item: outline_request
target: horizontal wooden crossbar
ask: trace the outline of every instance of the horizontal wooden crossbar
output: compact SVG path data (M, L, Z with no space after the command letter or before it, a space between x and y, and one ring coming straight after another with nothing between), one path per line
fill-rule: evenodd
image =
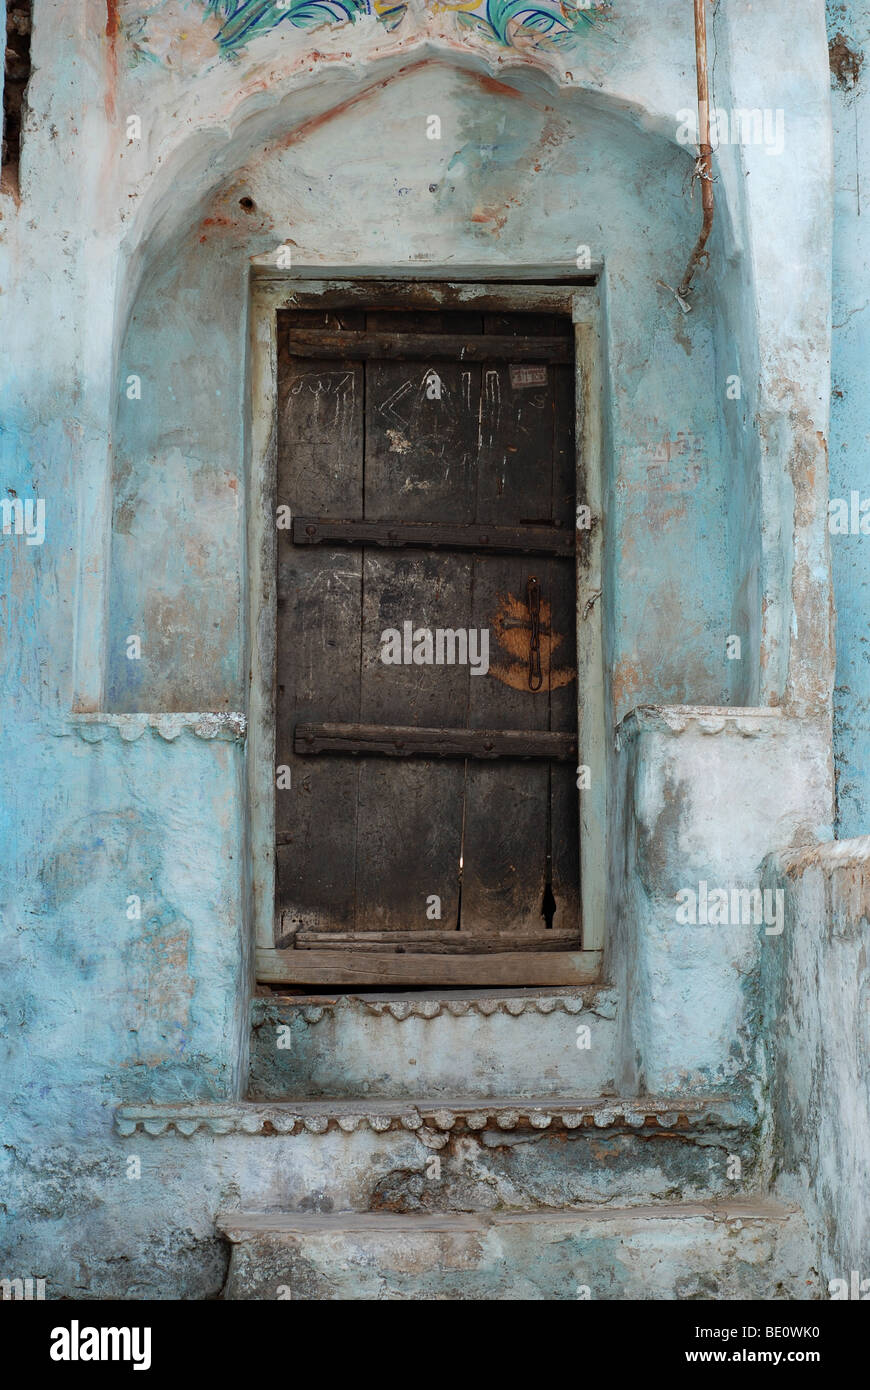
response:
M515 527L440 523L386 521L344 521L318 517L298 516L292 520L292 539L295 544L326 544L373 545L389 548L411 547L429 549L462 550L498 554L525 554L572 557L575 552L575 535L573 530L556 526L520 525Z
M286 350L291 357L353 361L373 359L430 361L489 362L495 361L569 364L573 363L573 341L567 337L514 337L506 335L476 335L387 332L308 330L293 329L286 335Z
M577 741L575 735L544 731L484 730L445 728L423 728L385 725L328 723L324 724L297 724L294 737L294 752L298 755L329 753L399 757L497 759L501 758L542 759L569 761L576 757Z

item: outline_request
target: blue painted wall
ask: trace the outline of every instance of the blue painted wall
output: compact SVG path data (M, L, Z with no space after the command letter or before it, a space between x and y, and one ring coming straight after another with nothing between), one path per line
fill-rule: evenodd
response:
M833 280L832 391L830 446L830 497L850 501L853 490L863 499L870 498L870 255L870 103L864 59L870 52L870 8L865 4L828 4L828 30L832 48L832 103L835 137L836 199ZM835 700L835 751L838 798L838 836L865 835L870 827L870 535L831 535L832 562L837 616L837 666Z
M46 498L45 545L0 536L0 731L3 737L0 880L0 1204L0 1272L50 1276L56 1289L112 1292L124 1259L150 1264L140 1228L157 1244L198 1209L203 1230L226 1194L180 1166L160 1212L149 1207L160 1186L159 1157L141 1190L125 1183L126 1146L112 1130L112 1109L123 1100L233 1097L244 1084L247 930L244 915L243 743L228 730L81 723L70 711L238 710L245 695L243 476L245 282L249 258L290 239L307 263L569 262L580 242L605 257L613 457L608 506L610 647L616 717L643 700L731 704L758 698L758 441L753 435L756 313L749 263L775 221L772 207L747 231L739 198L745 173L723 181L714 249L719 273L699 278L695 311L685 320L658 280L678 281L699 222L688 192L689 152L675 143L676 111L694 102L694 57L687 3L667 0L651 30L647 0L620 5L617 30L547 64L566 90L540 74L497 68L489 38L473 73L462 40L444 38L437 63L399 75L433 50L400 48L367 74L365 61L392 40L384 25L350 27L356 65L343 61L349 33L317 36L332 65L328 85L296 32L263 37L254 57L222 58L197 29L191 4L127 6L121 34L105 34L105 7L60 7L34 29L34 74L20 198L0 200L0 388L0 497ZM870 775L856 728L870 744L870 678L863 652L863 542L846 538L835 551L841 606L841 661L854 663L848 699L840 692L842 788ZM837 365L844 395L835 455L860 474L854 439L866 439L860 342ZM864 303L865 261L842 234L838 262L849 283L845 312ZM747 377L747 403L727 417L723 382L735 366ZM422 134L435 101L448 134L433 150ZM749 630L742 665L725 661L725 635ZM131 632L143 637L144 661L128 663L123 645ZM131 372L142 375L142 400L128 402L122 386ZM796 30L796 89L815 50L802 51ZM142 138L128 141L124 123L132 112L143 116ZM208 1268L198 1289L220 1288L220 1268ZM867 828L856 789L849 826ZM329 124L322 114L342 99L351 104ZM848 174L849 130L838 135ZM711 817L728 814L711 792ZM287 136L307 119L305 139Z

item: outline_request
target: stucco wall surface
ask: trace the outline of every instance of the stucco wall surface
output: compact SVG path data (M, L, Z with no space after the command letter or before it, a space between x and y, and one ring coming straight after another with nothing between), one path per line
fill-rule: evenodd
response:
M870 159L864 137L869 122L865 56L870 49L870 16L866 4L828 3L828 17L836 179L833 263L832 391L830 451L831 496L849 509L848 531L831 534L830 541L837 619L837 671L834 703L839 833L845 838L866 833L870 808L870 656L868 652L867 619L870 573L870 539L861 529L865 518L858 508L865 502L870 416L866 386L867 362L870 351L870 321L867 290L870 244L861 196L870 174Z
M867 1195L870 1173L870 974L868 955L870 905L868 865L870 838L863 836L774 858L766 867L767 882L780 884L786 895L787 926L782 949L765 957L764 983L768 1086L772 1102L774 1179L781 1193L799 1194L817 1233L819 1268L825 1283L840 1278L850 1284L853 1270L866 1280L870 1247L870 1218Z
M0 193L0 498L45 499L45 541L0 534L0 719L3 737L0 909L3 1272L49 1277L55 1291L215 1293L224 1274L213 1215L240 1193L233 1173L182 1164L152 1213L148 1184L127 1179L127 1146L111 1129L112 1109L124 1100L237 1098L245 1085L249 997L243 721L202 721L201 714L246 710L245 341L248 266L289 244L296 266L362 268L573 263L580 244L603 261L610 472L605 480L607 652L614 722L640 702L793 704L823 723L831 675L825 526L830 155L825 37L820 3L776 1L715 23L717 100L786 111L787 140L778 156L751 144L722 152L710 273L700 275L692 313L684 317L672 297L699 225L690 148L677 141L678 115L696 99L690 10L679 0L657 6L626 0L564 46L498 40L424 4L411 4L398 27L365 21L312 32L286 25L226 46L213 8L192 0L162 3L37 0L19 192ZM712 1084L741 1070L743 1005L732 963L718 957L711 984L667 1013L668 1042L625 1067L635 1081ZM664 940L646 898L657 889L633 869L627 896L656 951ZM824 753L812 745L812 827L826 823ZM781 843L774 820L752 839L752 864ZM168 725L119 716L194 713ZM742 635L743 660L726 660L725 638ZM442 116L441 141L424 137L431 113ZM729 403L725 380L737 372L744 390Z

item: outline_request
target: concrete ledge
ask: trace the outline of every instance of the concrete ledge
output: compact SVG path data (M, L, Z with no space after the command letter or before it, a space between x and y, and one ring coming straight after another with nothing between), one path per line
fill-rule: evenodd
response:
M317 1100L266 1104L241 1102L122 1106L116 1113L116 1130L125 1138L137 1132L157 1137L173 1131L188 1137L200 1129L216 1134L283 1135L321 1134L337 1129L350 1134L362 1126L378 1133L399 1129L409 1130L440 1148L452 1130L475 1132L490 1127L506 1131L519 1128L576 1130L581 1127L638 1129L648 1126L685 1131L709 1128L745 1128L750 1120L733 1099L726 1097L692 1098L541 1098L534 1100L506 1097L491 1099L380 1101L375 1098L344 1101Z
M666 1204L631 1208L597 1207L530 1213L435 1213L403 1215L392 1213L287 1214L233 1213L218 1216L217 1227L231 1244L230 1268L223 1296L226 1300L537 1299L802 1299L821 1297L803 1219L796 1210L761 1199L755 1202Z
M870 861L870 835L840 840L831 840L781 854L777 858L778 867L790 878L797 878L808 869L818 867L829 877L838 871L854 868L863 869Z
M698 1218L714 1222L784 1222L797 1213L797 1208L768 1199L734 1202L649 1204L628 1209L617 1207L584 1207L562 1211L453 1213L438 1212L406 1214L392 1212L302 1213L221 1213L215 1218L218 1231L234 1244L263 1234L311 1236L319 1232L345 1231L349 1233L381 1232L452 1231L484 1232L494 1228L557 1226L574 1228L603 1223L687 1220Z
M708 735L715 735L727 730L737 733L744 737L757 737L786 718L779 707L750 707L663 705L639 705L623 717L616 727L615 734L618 748L644 730L679 734L690 729Z

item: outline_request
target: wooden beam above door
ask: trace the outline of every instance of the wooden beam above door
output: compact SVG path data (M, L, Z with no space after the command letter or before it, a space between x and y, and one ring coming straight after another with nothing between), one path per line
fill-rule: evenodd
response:
M569 365L573 362L574 346L572 337L534 336L526 337L492 334L480 335L398 332L303 330L294 329L287 334L285 347L289 356L321 360L361 361L370 359L408 361L511 362L534 362Z

